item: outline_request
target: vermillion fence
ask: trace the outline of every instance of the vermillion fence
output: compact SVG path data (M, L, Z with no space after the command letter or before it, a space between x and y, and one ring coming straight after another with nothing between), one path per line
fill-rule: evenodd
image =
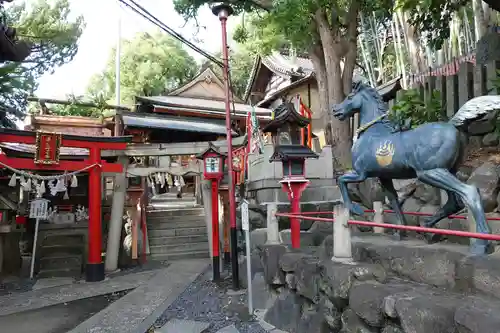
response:
M443 235L454 236L495 241L500 241L500 235L494 234L486 234L464 231L413 226L391 224L383 223L383 213L396 213L392 210L387 210L377 209L364 211L367 213L374 213L374 222L356 220L350 219L349 211L341 205L337 205L334 212L303 212L294 214L290 213L275 213L275 216L299 220L303 220L316 221L328 223L334 223L334 245L337 241L340 253L335 254L335 248L334 253L335 257L343 258L350 249L350 231L347 225L356 225L360 226L373 227L375 233L381 233L385 229L391 229L407 231L412 231L420 233L429 233ZM291 232L292 244L292 248L300 248L300 225L297 223L291 223L292 228ZM403 212L403 214L417 216L432 216L435 214L416 212ZM462 215L451 215L447 218L454 219L468 219L468 216ZM500 219L495 217L486 219L493 221L499 221ZM373 204L376 207L382 207L382 203L378 202ZM332 217L311 216L313 215L332 215Z

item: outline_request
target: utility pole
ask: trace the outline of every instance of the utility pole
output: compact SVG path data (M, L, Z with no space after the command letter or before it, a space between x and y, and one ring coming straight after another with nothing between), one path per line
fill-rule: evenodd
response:
M123 172L114 176L112 206L108 234L108 240L106 253L105 268L106 272L115 272L118 268L118 263L122 225L126 196L126 189L127 185L126 172L128 165L128 157L120 157L119 161L123 166ZM117 12L117 40L115 64L115 87L116 105L120 107L120 62L121 50L120 52L121 36L121 6L118 1ZM115 117L114 136L117 137L123 135L123 131L121 113L117 107Z
M233 290L239 290L238 259L237 240L236 217L235 176L233 168L232 130L231 121L231 110L230 101L231 91L229 79L229 62L227 38L227 19L233 12L232 7L225 3L223 3L212 7L213 14L217 16L221 23L222 33L222 37L223 73L225 88L226 129L227 131L227 148L228 152L227 157L229 181L229 201L230 231L232 278Z

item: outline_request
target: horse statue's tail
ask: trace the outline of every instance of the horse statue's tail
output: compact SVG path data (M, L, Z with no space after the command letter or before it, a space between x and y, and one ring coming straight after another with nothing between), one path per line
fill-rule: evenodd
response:
M489 114L497 113L500 109L500 95L486 95L484 96L476 97L466 102L455 114L448 122L452 124L467 134L467 129L468 125L477 120L484 117Z

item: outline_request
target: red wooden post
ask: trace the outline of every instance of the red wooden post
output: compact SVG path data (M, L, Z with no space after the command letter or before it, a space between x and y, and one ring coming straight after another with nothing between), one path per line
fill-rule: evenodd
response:
M219 202L218 198L219 182L223 177L224 173L224 160L226 156L220 153L216 147L210 142L208 148L203 152L196 155L196 158L203 160L204 165L203 170L204 179L210 179L212 182L211 192L212 200L212 236L213 281L220 281L220 272L219 225Z
M310 182L306 179L302 178L303 179L297 178L299 179L287 179L280 181L283 191L287 192L289 199L291 203L291 214L300 214L300 201L301 195ZM300 222L299 218L295 217L290 217L290 221L292 248L296 249L300 248Z
M212 229L213 265L213 277L214 281L220 280L220 268L219 233L219 208L218 191L219 185L218 187L219 179L212 179L212 201Z
M291 229L291 236L292 248L300 248L300 222L298 218L295 217L290 219ZM291 210L292 214L296 213L300 213L300 197L294 196L295 197L291 199Z
M104 279L104 265L101 254L102 252L102 238L101 215L101 167L99 164L101 159L100 154L100 149L96 147L89 150L89 160L90 164L98 164L89 170L89 200L88 251L88 259L86 269L86 280L90 282L100 281Z

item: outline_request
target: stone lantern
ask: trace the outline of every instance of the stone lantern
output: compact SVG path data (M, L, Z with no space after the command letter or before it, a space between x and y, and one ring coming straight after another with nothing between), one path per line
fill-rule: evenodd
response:
M275 109L273 119L263 128L263 132L271 132L274 149L270 162L281 161L283 172L283 178L280 182L284 191L288 194L289 199L291 203L291 214L300 213L300 198L302 193L308 185L310 181L305 178L305 160L308 158L318 158L319 156L308 147L302 144L301 135L301 129L307 126L311 120L299 114L292 103L283 103ZM292 248L300 248L300 221L296 218L290 218L291 226Z

